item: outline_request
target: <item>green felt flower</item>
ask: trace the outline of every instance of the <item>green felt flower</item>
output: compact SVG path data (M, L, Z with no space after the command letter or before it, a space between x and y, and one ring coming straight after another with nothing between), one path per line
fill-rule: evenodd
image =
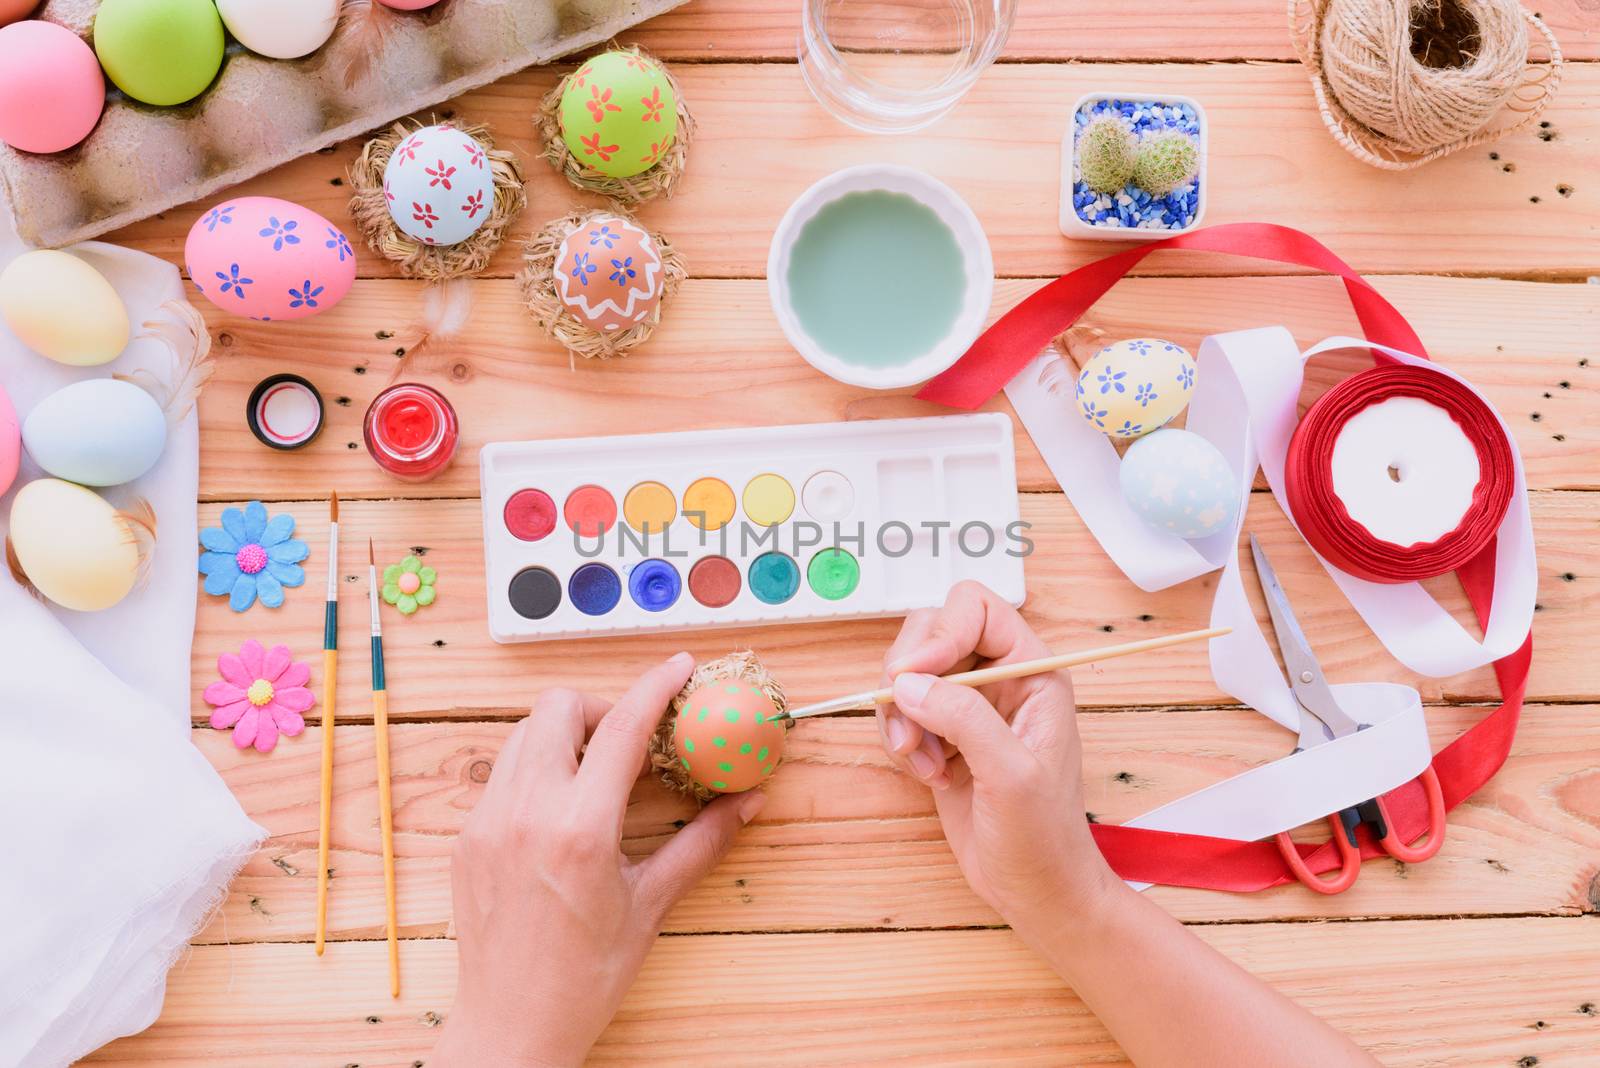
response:
M402 614L411 615L419 608L432 604L436 597L435 585L437 577L435 569L423 565L418 557L411 555L398 564L390 565L384 569L381 594L385 602L397 608Z

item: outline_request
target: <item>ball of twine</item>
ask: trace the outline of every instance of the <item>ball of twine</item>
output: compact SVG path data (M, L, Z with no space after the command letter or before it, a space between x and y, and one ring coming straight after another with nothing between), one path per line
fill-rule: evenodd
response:
M706 684L730 679L755 687L770 699L778 712L786 711L787 701L783 689L753 652L747 650L732 653L697 667L681 691L673 698L647 748L652 770L672 790L706 802L719 795L695 782L683 767L673 740L675 717L692 694ZM793 720L784 720L785 730L792 728Z
M485 269L504 238L506 229L527 204L521 164L513 153L497 149L486 125L450 124L485 147L493 182L493 207L482 226L465 240L452 245L429 245L414 238L399 228L390 214L383 187L383 175L396 146L425 124L415 120L402 120L366 143L348 171L354 193L350 205L351 216L373 250L394 263L405 277L436 282L476 274Z
M560 298L555 276L555 267L563 241L572 233L601 218L615 216L639 227L643 225L619 210L574 211L551 222L530 237L524 249L524 267L517 277L528 309L537 323L575 357L603 359L621 355L647 340L661 321L662 307L673 297L688 274L682 257L667 239L643 226L657 245L662 263L662 297L644 320L618 332L602 333L576 315Z
M1558 42L1545 24L1516 0L1289 0L1289 15L1297 52L1309 70L1322 118L1340 145L1363 161L1383 169L1404 170L1526 127L1546 108L1557 87L1563 62ZM1536 62L1530 51L1529 26L1541 34L1548 52L1545 62Z
M650 60L661 69L672 88L676 107L677 127L672 144L658 162L639 174L625 178L610 177L591 169L576 158L567 145L561 129L560 104L564 90L577 71L568 74L544 97L534 122L545 145L544 158L574 187L606 197L624 205L632 206L659 196L671 196L684 170L695 124L680 85L669 69L643 49L635 46L620 51Z

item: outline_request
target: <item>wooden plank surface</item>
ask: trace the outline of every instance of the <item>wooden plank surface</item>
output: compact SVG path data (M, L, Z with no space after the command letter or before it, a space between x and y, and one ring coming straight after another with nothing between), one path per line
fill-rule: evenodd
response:
M400 559L411 547L421 548L440 575L436 603L406 620L388 609L385 640L390 716L401 719L521 715L540 687L564 685L615 695L646 665L684 648L706 660L732 649L754 648L795 698L814 701L859 690L876 681L884 652L899 627L896 620L857 621L497 646L486 628L480 505L476 500L348 502L340 507L345 589L352 607L365 596L365 572L347 548L374 537L381 563ZM1202 627L1208 621L1214 575L1149 595L1130 584L1095 544L1061 494L1030 494L1023 497L1023 520L1033 523L1034 554L1024 562L1030 596L1023 613L1052 647L1062 651ZM1600 683L1585 652L1600 642L1600 603L1596 582L1600 500L1588 493L1540 493L1534 497L1534 522L1541 539L1542 606L1536 618L1537 653L1528 693L1537 700L1600 700ZM1393 660L1345 602L1269 496L1253 493L1249 525L1270 553L1331 678L1341 682L1383 678L1416 685L1429 701L1484 701L1499 692L1488 667L1444 680L1415 676ZM216 673L215 658L253 636L291 643L309 661L320 647L326 502L292 502L277 506L298 516L298 532L313 548L308 586L279 609L233 613L224 598L201 595L193 669L197 716L207 712L198 695ZM1203 645L1092 665L1076 674L1079 700L1086 706L1210 704L1227 701L1210 677ZM343 716L367 714L365 659L352 653L343 658L337 711ZM363 650L368 630L364 611L341 612L341 649ZM1462 617L1466 603L1453 579L1435 583L1440 600ZM200 520L214 526L220 506L205 505Z
M966 197L986 229L1001 276L1053 276L1108 253L1101 242L1068 241L1056 228L1060 138L1072 101L1084 91L1109 87L1187 93L1206 105L1211 121L1207 222L1264 221L1294 225L1315 234L1360 271L1437 272L1576 278L1600 271L1600 180L1600 65L1573 64L1548 115L1549 129L1518 134L1491 148L1467 151L1403 175L1376 171L1343 153L1321 125L1299 67L1283 64L1016 64L993 68L949 117L917 134L887 139L848 129L814 104L793 64L690 65L677 72L701 126L679 194L644 206L639 215L674 241L696 277L761 277L772 231L790 202L816 179L841 167L868 162L902 163L925 169ZM490 265L490 275L513 275L520 265L521 238L583 199L537 159L529 115L560 72L540 68L504 80L441 109L490 126L499 142L527 159L529 206ZM360 146L352 140L237 186L237 193L281 195L340 221L347 218L346 168ZM109 239L177 260L195 212L178 209L120 231ZM1190 253L1151 261L1141 270L1189 275L1283 270L1265 263ZM360 268L364 273L392 275L387 262L365 253Z
M940 832L928 789L894 769L881 750L873 719L853 716L799 722L760 820L742 832L731 856L670 915L666 930L679 934L992 926L1001 920L968 889ZM1447 847L1434 861L1410 867L1387 861L1368 862L1355 889L1324 902L1292 886L1248 897L1161 886L1148 893L1185 921L1390 917L1512 913L1576 915L1600 910L1600 708L1589 705L1538 705L1527 707L1512 758L1496 778L1451 817ZM315 727L268 761L234 750L227 735L198 727L195 741L271 837L237 879L200 942L306 941L313 935L320 735ZM1256 714L1235 708L1082 713L1087 805L1098 822L1117 823L1285 753L1291 738ZM450 930L449 847L480 793L512 723L408 724L391 728L401 926L406 937L440 937ZM329 934L338 939L382 938L383 890L371 726L339 726ZM623 845L630 854L651 853L696 807L648 779L634 788ZM1486 714L1483 708L1434 708L1429 714L1436 747L1445 745Z
M463 420L463 447L456 465L432 482L404 486L407 497L476 495L476 448L491 441L946 414L948 410L913 399L911 390L876 392L853 389L818 374L787 344L770 311L765 285L760 281L691 279L648 347L622 360L573 363L521 310L514 281L475 282L472 317L461 335L418 348L420 284L397 280L364 281L337 307L312 319L283 323L253 323L200 302L218 342L217 374L201 399L203 497L223 500L292 498L336 488L342 497L393 495L402 487L372 463L361 446L361 419L373 396L400 375L436 383L450 395ZM1600 286L1408 276L1376 278L1378 289L1410 318L1433 356L1478 384L1513 428L1534 488L1591 488L1600 483L1600 359L1594 359L1593 334L1572 324L1600 321ZM1206 335L1279 321L1284 307L1294 308L1293 328L1306 346L1331 334L1360 334L1342 287L1329 278L1133 279L1115 288L1092 309L1082 325L1112 337L1161 335L1194 349ZM322 436L308 447L261 464L262 448L242 427L247 398L257 382L289 365L324 393L329 418ZM1024 490L1055 490L1056 485L1024 431L1018 433L1018 478ZM1360 354L1337 354L1314 362L1306 400L1366 362ZM995 317L1032 291L1038 282L1011 280L997 286ZM1002 396L989 407L1010 410Z
M1600 211L1600 63L1574 63L1546 127L1397 176L1353 162L1325 134L1273 0L1193 0L1181 19L1088 0L1025 4L1003 60L949 118L918 135L878 139L840 126L810 100L792 61L801 0L696 0L628 36L672 60L701 126L680 195L640 211L684 251L692 273L653 343L625 360L575 366L532 326L512 282L523 237L582 198L538 160L529 116L564 68L518 74L441 109L482 122L528 163L530 206L473 292L473 314L461 335L417 348L421 287L364 253L356 286L340 307L301 323L252 324L203 305L221 359L202 403L201 523L214 523L223 504L261 497L297 515L311 579L281 610L237 614L202 594L194 646L195 741L270 836L172 977L162 1021L92 1058L110 1064L422 1066L454 989L448 851L508 732L541 687L566 684L614 695L645 663L685 647L702 658L751 645L799 697L824 697L873 680L892 620L500 648L487 638L476 448L489 441L934 414L905 391L853 391L812 372L776 330L762 278L772 225L805 185L837 167L877 160L915 164L949 182L974 206L995 248L997 316L1046 279L1113 250L1057 233L1058 139L1073 97L1090 88L1168 89L1200 97L1212 117L1209 222L1264 220L1304 227L1365 273L1414 323L1435 357L1477 382L1513 428L1531 484L1542 579L1530 704L1507 768L1453 816L1445 852L1424 866L1369 862L1355 891L1330 900L1291 888L1250 896L1157 887L1156 899L1226 951L1397 1065L1579 1065L1600 1047L1599 937L1589 921L1600 908L1600 698L1589 652L1599 640L1600 415L1593 345L1600 309ZM629 1001L593 1057L596 1063L1123 1063L1116 1045L963 884L922 789L887 766L868 718L801 723L768 807L725 863L676 910ZM410 620L388 615L405 997L386 998L366 658L347 654L341 673L331 946L325 959L312 956L318 727L264 759L202 725L216 655L250 636L289 642L318 676L326 493L343 496L346 543L374 536L384 557L422 550L441 573L439 602ZM1282 753L1288 735L1217 692L1198 648L1077 671L1089 809L1114 823ZM1114 336L1158 334L1192 346L1207 334L1286 320L1303 343L1356 329L1339 285L1254 261L1156 256L1091 310L1083 326ZM1140 594L1100 552L1022 433L1017 468L1038 551L1027 563L1030 620L1062 650L1203 625L1213 578ZM1436 747L1477 722L1497 696L1490 671L1419 680L1385 654L1263 493L1250 512L1333 679L1403 679L1423 689ZM444 388L464 420L463 452L443 478L419 486L388 481L360 449L359 419L371 397L400 373ZM243 402L257 380L286 369L311 377L329 402L324 436L302 453L267 455L243 428ZM291 163L236 190L295 199L347 226L349 144ZM630 807L625 848L650 851L691 809L643 782ZM1600 14L1592 0L1537 4L1575 60L1600 59ZM194 209L185 207L111 237L178 263ZM346 566L343 648L364 648L364 573ZM1352 355L1315 368L1304 401L1361 363ZM744 1008L712 1036L694 1022L707 1003ZM1461 593L1446 579L1434 591L1464 620Z
M1081 1003L1007 930L663 937L590 1062L597 1064L729 1065L906 1064L1126 1064L1115 1044ZM1577 919L1510 918L1373 923L1228 925L1196 928L1199 935L1351 1035L1391 1068L1585 1064L1600 1045L1600 926ZM402 945L403 997L388 999L382 942L336 942L320 960L305 945L200 946L172 972L164 1015L149 1031L110 1046L88 1062L109 1065L201 1065L230 1068L268 1064L341 1064L375 1068L423 1066L451 1001L456 963L452 942L412 940ZM703 1009L736 1004L708 1027Z
M1000 61L1077 60L1166 60L1179 55L1187 60L1292 60L1284 5L1273 0L1186 0L1175 18L1155 15L1143 5L1092 0L1051 0L1045 3L1018 3L1016 22ZM802 0L767 0L757 5L736 0L701 0L649 21L630 36L663 57L676 60L794 59ZM1587 0L1542 0L1534 7L1559 39L1567 59L1600 59L1600 18ZM894 29L908 20L909 4L880 3L886 47L908 49L915 44L894 36Z

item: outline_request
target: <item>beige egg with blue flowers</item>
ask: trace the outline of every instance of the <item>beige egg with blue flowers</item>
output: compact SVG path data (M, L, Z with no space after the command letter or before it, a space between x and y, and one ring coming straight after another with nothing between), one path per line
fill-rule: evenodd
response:
M1184 410L1195 386L1196 363L1187 350L1172 342L1155 338L1137 338L1106 345L1084 365L1077 381L1076 398L1081 416L1100 432L1114 438L1134 439L1164 426Z

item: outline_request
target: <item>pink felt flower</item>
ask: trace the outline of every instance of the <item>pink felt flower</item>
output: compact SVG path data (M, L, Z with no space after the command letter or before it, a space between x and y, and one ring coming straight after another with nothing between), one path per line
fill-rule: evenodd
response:
M294 662L289 647L280 645L266 651L259 641L246 640L238 654L226 653L219 657L218 668L223 680L211 683L203 693L205 702L216 707L209 721L216 730L233 728L233 742L240 749L253 746L262 753L273 751L280 734L291 737L301 734L305 726L303 715L315 702L307 685L310 667L302 662Z

